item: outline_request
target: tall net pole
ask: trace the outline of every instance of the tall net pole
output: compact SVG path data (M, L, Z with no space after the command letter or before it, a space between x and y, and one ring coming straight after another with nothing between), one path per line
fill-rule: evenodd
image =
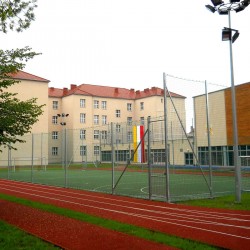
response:
M164 95L164 118L165 140L165 165L166 183L166 198L167 202L170 202L170 198L169 183L169 167L168 150L168 126L167 121L168 123L167 108L167 99L166 82L166 75L164 71L163 75L163 79Z

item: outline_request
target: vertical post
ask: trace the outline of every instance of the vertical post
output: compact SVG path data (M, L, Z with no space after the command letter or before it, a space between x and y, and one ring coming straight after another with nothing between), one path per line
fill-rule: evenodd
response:
M173 131L172 124L172 120L171 122L171 132L172 146L172 159L173 163L172 161L173 169L174 173L175 171L175 155L174 144Z
M43 166L43 133L41 133L41 170ZM44 169L43 169L44 171L46 170Z
M169 182L169 168L168 151L168 126L167 122L168 118L167 113L167 101L166 81L166 77L165 73L163 73L163 77L164 93L164 116L165 138L165 165L166 183L166 198L167 202L170 202Z
M151 143L150 139L151 135L150 124L150 116L148 116L147 120L148 136L148 148L147 152L148 156L147 154L148 162L148 183L149 187L148 190L149 196L149 200L153 199L152 198L152 186L151 179L152 173L151 169L152 165L151 152Z
M65 179L65 186L67 189L68 184L67 175L67 131L65 127L64 130L64 171L65 177L64 175Z
M34 134L32 134L32 150L31 165L31 183L33 183L33 177L34 163Z
M210 180L209 178L210 194L211 198L213 197L212 184L212 172L211 155L211 146L210 129L210 125L209 108L208 94L207 87L207 81L205 81L205 89L206 105L206 111L207 127L207 134L208 148L209 158L208 156L209 166L209 174Z
M112 194L114 194L115 178L114 170L115 162L115 158L114 160L115 156L114 147L113 128L113 122L111 122L111 152L112 168Z
M9 181L10 178L10 174L11 160L11 147L9 143L8 146L8 170L7 173L8 171L7 177Z
M234 156L235 174L235 184L236 202L240 203L241 201L241 172L239 159L238 140L237 116L236 102L236 98L234 80L233 58L232 45L232 38L229 39L230 60L230 64L231 82L231 88L232 108L232 112L233 132L234 152ZM231 31L231 11L228 11L228 16L229 28Z

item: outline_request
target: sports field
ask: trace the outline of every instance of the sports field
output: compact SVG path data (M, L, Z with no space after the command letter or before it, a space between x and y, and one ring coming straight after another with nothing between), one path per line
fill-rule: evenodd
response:
M149 175L147 167L130 167L123 173L124 166L116 166L113 172L110 165L81 167L83 166L71 166L65 170L61 165L47 166L46 170L41 167L21 167L14 169L2 168L0 171L0 178L57 186L100 192L129 196L148 199L149 197L149 181L150 185L151 199L162 200L166 200L166 176L162 169L154 169ZM170 169L169 180L169 189L171 201L175 201L202 198L207 198L211 196L220 196L234 193L235 187L235 178L233 171L213 171L212 180L212 187L211 192L208 186L210 182L210 176L206 170L203 176L200 171L187 169L188 170L178 169ZM250 191L250 172L244 172L242 175L242 189L246 191Z

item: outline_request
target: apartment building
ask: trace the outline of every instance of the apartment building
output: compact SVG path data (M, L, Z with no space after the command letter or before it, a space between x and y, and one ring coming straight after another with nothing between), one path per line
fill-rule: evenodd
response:
M49 130L51 134L49 142L51 149L50 153L51 161L57 162L63 155L67 155L65 161L70 161L74 162L99 160L100 161L111 161L111 125L114 126L113 131L116 156L116 160L121 161L126 161L133 151L133 125L141 125L146 126L148 116L155 118L161 117L159 128L154 131L159 139L160 143L156 141L152 146L153 150L160 152L164 155L164 146L163 142L164 134L164 126L163 122L164 108L164 93L162 89L155 87L145 89L142 91L131 89L85 84L77 86L72 84L68 90L67 88L59 89L53 87L49 88ZM172 99L174 99L185 125L185 97L171 92ZM168 111L171 112L171 105L168 105ZM177 116L173 117L175 123L177 120ZM61 140L58 136L61 135Z
M209 114L210 132L212 156L212 165L233 166L233 125L231 94L231 88L227 88L225 89L213 92L208 94L208 106ZM242 156L250 156L250 104L249 100L250 94L250 83L246 83L235 86L236 98L237 120L239 147L239 154ZM195 125L195 135L199 158L202 165L208 164L208 147L206 109L206 98L205 94L200 96L194 96L194 103Z
M49 80L21 71L12 76L21 82L10 87L8 91L18 94L18 98L25 100L35 97L38 104L46 104L43 114L38 121L33 127L30 134L23 136L27 143L15 145L17 149L10 152L7 148L2 148L1 159L1 165L7 165L8 158L12 160L11 164L26 165L31 163L32 154L33 156L34 164L43 163L53 163L66 162L69 164L73 162L106 161L111 161L111 147L114 146L116 161L126 161L128 157L132 154L134 149L133 142L133 126L143 125L147 129L147 118L158 119L152 126L152 138L153 142L151 146L154 156L160 161L164 161L165 154L164 147L164 93L163 89L154 87L141 90L85 84L77 85L71 84L70 88L60 88L48 87ZM186 120L185 107L185 97L172 92L171 94L184 125ZM182 133L180 128L175 128L175 133L171 135L172 143L179 140ZM169 124L177 124L178 120L176 115L167 117ZM167 109L169 114L173 114L173 108L168 99ZM183 164L184 158L184 154L181 150L181 157L179 157L179 164ZM168 152L172 155L174 147ZM176 147L175 152L180 152ZM114 140L112 145L110 139ZM111 136L111 131L114 136Z

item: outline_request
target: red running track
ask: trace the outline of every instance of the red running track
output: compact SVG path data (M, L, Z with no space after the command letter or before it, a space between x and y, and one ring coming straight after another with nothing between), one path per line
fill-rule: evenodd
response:
M110 195L56 187L3 180L0 180L0 192L28 199L58 206L93 215L139 226L164 233L198 241L229 249L250 249L250 213L247 211L237 211L218 209L211 209L164 203Z

